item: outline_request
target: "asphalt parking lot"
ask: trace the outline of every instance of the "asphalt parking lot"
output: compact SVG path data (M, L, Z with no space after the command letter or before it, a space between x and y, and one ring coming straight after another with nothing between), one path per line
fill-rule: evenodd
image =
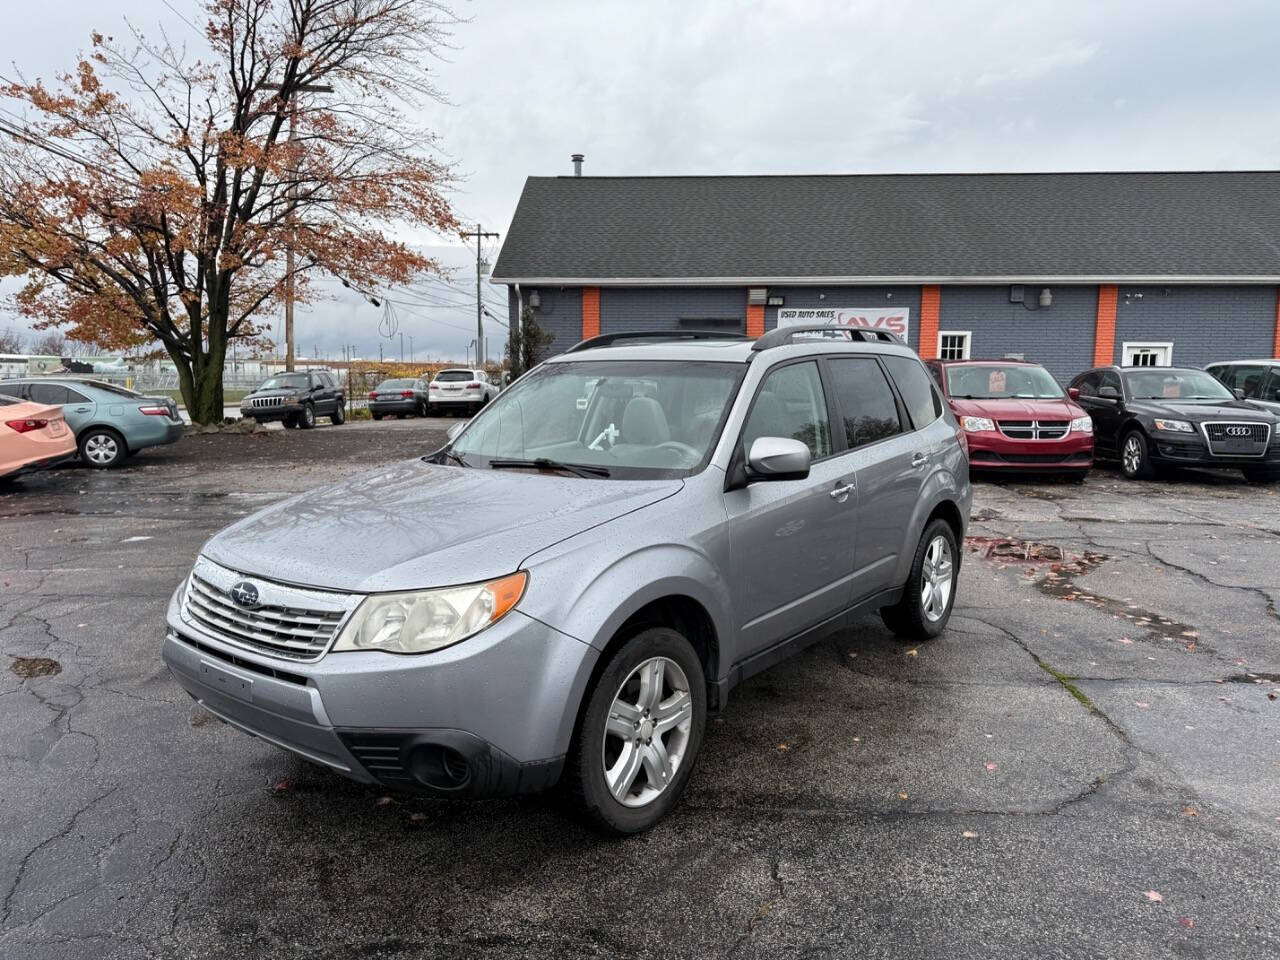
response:
M0 486L0 956L14 958L206 957L1019 957L1280 957L1280 490L1209 472L1138 484L1102 469L1085 484L980 484L952 625L942 639L913 649L893 641L876 618L747 682L713 722L686 801L648 836L605 842L543 799L457 804L399 797L346 781L210 719L172 682L159 658L165 602L209 534L277 498L439 445L450 420L406 420L251 435L197 437L140 455L116 472L61 469Z

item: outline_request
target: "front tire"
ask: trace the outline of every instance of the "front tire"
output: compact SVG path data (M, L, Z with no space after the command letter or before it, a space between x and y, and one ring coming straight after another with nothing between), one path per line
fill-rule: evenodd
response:
M591 692L565 776L565 783L582 814L600 831L621 837L650 829L672 809L690 779L704 735L707 693L701 662L687 639L672 629L661 627L642 631L626 642L609 661Z
M297 416L297 421L298 426L304 429L311 429L315 427L316 423L316 417L314 408L309 402L303 405L301 412Z
M1248 482L1258 484L1265 484L1280 481L1280 470L1264 468L1245 468L1242 472L1244 477Z
M917 547L902 598L899 602L880 611L883 622L899 638L913 642L935 638L943 632L953 610L959 566L959 552L954 531L946 521L939 518L932 521L926 528Z
M118 466L127 457L128 449L123 436L111 428L95 427L84 432L80 437L78 443L80 459L92 469L110 469Z
M1133 429L1125 437L1121 446L1121 471L1127 479L1151 480L1155 475L1155 471L1151 463L1147 439L1141 430Z

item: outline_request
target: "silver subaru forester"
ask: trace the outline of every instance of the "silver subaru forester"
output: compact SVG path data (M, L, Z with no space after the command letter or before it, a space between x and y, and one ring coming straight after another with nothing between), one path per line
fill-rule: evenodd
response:
M971 498L964 440L919 358L887 333L856 328L785 328L754 340L716 333L613 334L585 341L525 375L433 454L271 506L213 536L169 604L164 659L179 682L205 708L232 725L357 780L452 798L507 795L562 786L595 824L618 835L646 830L670 810L693 773L708 711L723 709L733 685L875 609L897 635L916 641L939 635L952 610Z

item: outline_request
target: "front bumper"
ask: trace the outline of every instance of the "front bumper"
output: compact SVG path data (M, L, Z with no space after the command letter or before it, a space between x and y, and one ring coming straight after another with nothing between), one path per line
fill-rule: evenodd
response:
M284 403L282 404L262 407L246 406L242 405L240 409L242 418L251 418L261 422L280 421L301 413L302 403Z
M1148 452L1152 461L1170 465L1194 465L1229 468L1255 468L1280 471L1280 437L1273 438L1263 456L1231 456L1212 453L1201 434L1186 434L1169 431L1152 431Z
M1023 440L1011 439L996 431L992 432L966 433L971 469L1039 472L1080 471L1089 469L1093 461L1093 433L1070 432L1066 437L1056 440Z
M476 798L538 791L552 785L559 777L580 703L598 654L592 647L515 611L473 638L429 655L399 656L372 651L331 653L310 664L267 656L226 643L182 619L176 599L169 606L163 659L181 686L205 708L232 725L358 781L443 796Z

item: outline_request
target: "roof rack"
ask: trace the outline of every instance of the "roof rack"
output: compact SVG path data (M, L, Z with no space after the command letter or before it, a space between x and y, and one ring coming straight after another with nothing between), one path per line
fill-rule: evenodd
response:
M805 339L833 339L830 335L835 334L835 338L849 341L878 342L902 345L903 341L895 335L884 329L857 326L835 325L813 325L809 326L794 326L774 329L756 339L752 347L752 351L761 351L789 344L798 335L806 335Z
M750 339L745 335L737 333L716 331L681 330L669 331L637 331L610 333L583 340L568 349L565 353L577 352L610 346L621 341L677 341L700 340L720 340L733 341Z

